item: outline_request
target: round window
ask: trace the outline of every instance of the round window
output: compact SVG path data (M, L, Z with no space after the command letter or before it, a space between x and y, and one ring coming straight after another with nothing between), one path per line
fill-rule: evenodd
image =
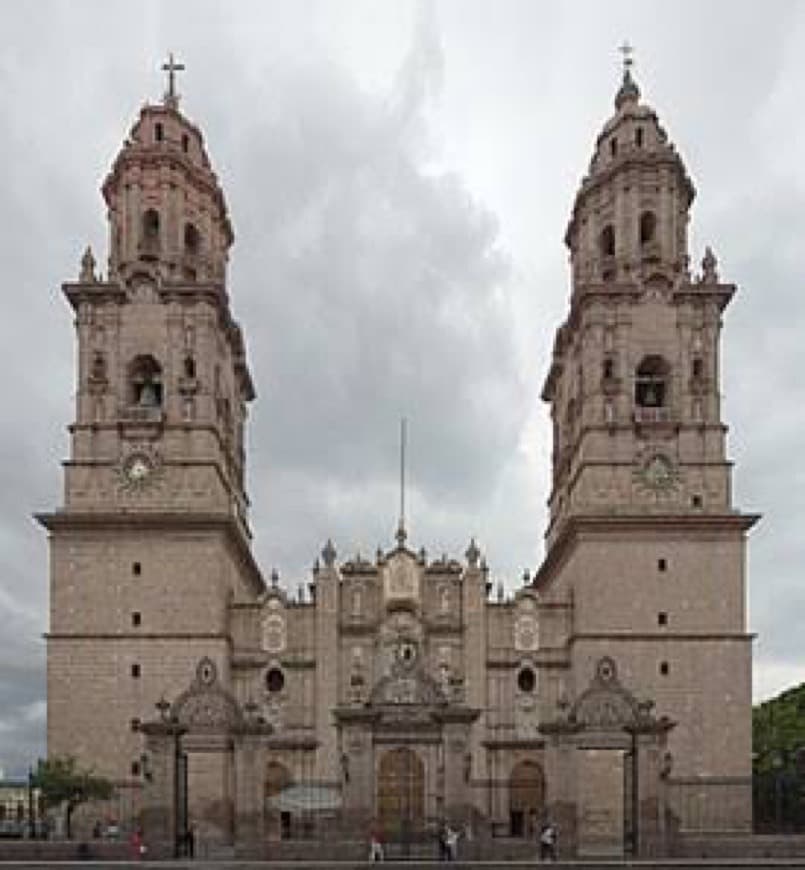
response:
M275 693L283 690L285 681L284 675L279 668L271 668L266 675L266 686L269 692Z
M517 681L520 691L530 693L534 691L536 684L536 677L534 671L529 667L525 667L518 673Z

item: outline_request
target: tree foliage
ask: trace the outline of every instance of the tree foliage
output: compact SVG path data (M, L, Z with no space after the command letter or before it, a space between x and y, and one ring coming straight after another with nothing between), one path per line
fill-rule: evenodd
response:
M40 790L41 800L46 808L64 807L67 826L67 836L70 837L70 821L74 808L84 802L92 800L105 800L111 797L114 789L112 783L106 779L96 775L90 770L80 769L75 758L71 756L60 757L56 756L46 759L40 759L32 779L32 785Z
M753 709L753 768L755 774L766 774L778 770L794 770L802 767L805 763L805 682L799 686L785 691L777 697L756 705Z

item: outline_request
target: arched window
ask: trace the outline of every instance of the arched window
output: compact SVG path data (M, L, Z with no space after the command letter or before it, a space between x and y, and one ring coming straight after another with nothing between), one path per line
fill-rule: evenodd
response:
M159 212L154 209L149 209L142 215L141 242L141 250L146 253L158 253L160 246L160 217Z
M163 396L162 375L161 368L156 360L151 355L141 355L134 359L129 368L129 403L142 407L159 408L162 404Z
M610 257L615 255L615 233L614 228L610 223L604 227L601 233L599 241L600 251L601 255L605 257Z
M638 148L643 147L644 136L643 127L637 127L635 133L635 141Z
M666 407L668 402L670 367L663 357L656 355L647 355L641 362L636 370L635 391L635 403L638 407L647 408L657 408Z
M640 220L639 231L640 244L643 246L655 240L656 230L656 217L654 213L650 211L646 211L641 214Z
M193 223L186 223L184 231L184 243L185 251L188 255L193 256L197 255L200 251L201 245L201 235Z
M196 366L195 361L193 357L188 355L184 361L184 374L185 378L190 379L194 379L196 376Z

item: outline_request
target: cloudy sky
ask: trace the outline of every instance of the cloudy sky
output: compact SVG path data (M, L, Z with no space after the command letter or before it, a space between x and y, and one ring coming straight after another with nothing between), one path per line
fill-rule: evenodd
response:
M257 560L294 591L329 535L343 557L390 545L397 517L399 418L409 420L409 524L413 546L459 555L474 534L487 555L495 579L512 586L541 560L550 450L547 410L537 399L554 331L566 311L569 279L562 237L574 195L620 80L619 46L626 38L636 46L636 79L680 150L698 189L691 232L694 263L709 242L719 257L722 275L741 287L725 319L722 387L738 506L765 514L750 548L750 623L755 632L755 695L760 699L802 679L805 612L803 509L805 478L802 323L805 312L801 241L805 236L805 123L801 118L805 72L805 5L778 0L773 11L753 2L535 2L531 0L273 0L269 2L47 2L3 5L0 16L0 239L4 304L0 327L3 404L0 450L0 766L17 773L44 750L44 643L47 620L47 540L30 515L61 504L60 461L68 455L66 424L72 417L74 329L59 283L74 278L86 243L105 258L105 216L99 186L142 102L159 100L165 85L159 66L170 49L188 66L179 83L184 113L201 126L228 199L236 233L230 285L235 313L244 327L258 393L249 431L249 483Z

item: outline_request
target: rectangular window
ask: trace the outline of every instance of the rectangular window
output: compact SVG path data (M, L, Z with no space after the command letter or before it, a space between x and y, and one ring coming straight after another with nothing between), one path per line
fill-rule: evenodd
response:
M139 678L141 674L141 668L139 663L135 663L131 665L131 674L132 678Z
M658 626L666 626L668 622L668 616L666 612L659 612L658 615Z
M665 572L667 569L667 560L664 558L660 558L657 563L658 571L661 572Z
M663 661L660 663L659 670L661 675L665 676L669 674L669 665L667 661Z
M139 627L141 624L141 612L132 612L132 625L135 627Z
M134 562L132 565L132 574L135 576L141 576L141 562Z

